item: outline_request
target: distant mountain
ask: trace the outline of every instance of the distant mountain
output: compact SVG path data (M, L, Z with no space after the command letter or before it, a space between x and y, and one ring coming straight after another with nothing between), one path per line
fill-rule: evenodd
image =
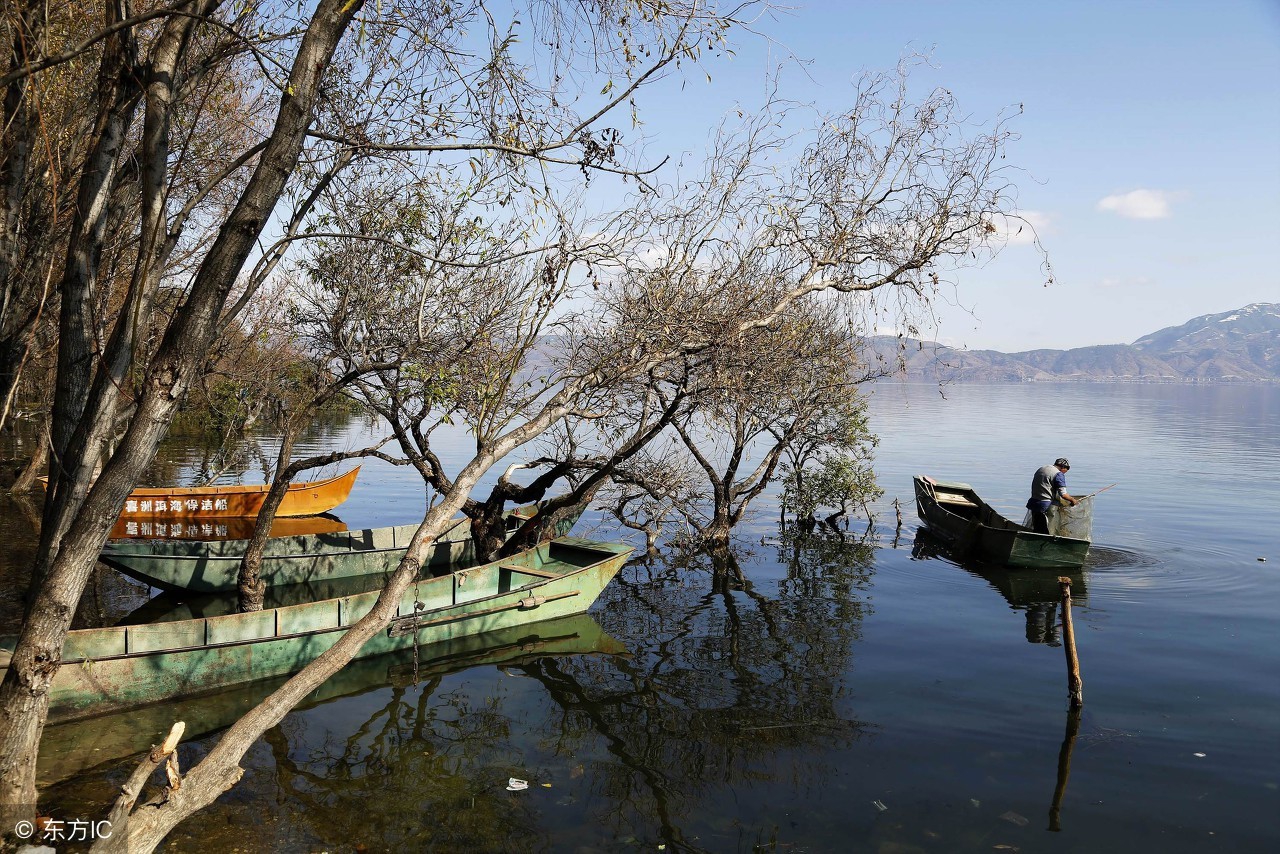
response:
M880 336L869 342L879 358L891 365L900 355L899 344L906 344L901 354L906 366L905 380L968 382L1087 381L1170 382L1280 382L1280 303L1256 303L1234 311L1197 317L1180 326L1163 329L1128 344L1101 345L1063 350L1044 349L1008 354L990 350L960 350L934 343Z

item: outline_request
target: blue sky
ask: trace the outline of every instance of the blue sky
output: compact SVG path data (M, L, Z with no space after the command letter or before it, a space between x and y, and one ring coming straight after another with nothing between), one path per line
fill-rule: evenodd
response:
M1197 2L841 2L804 2L758 25L773 41L740 37L733 60L707 62L711 82L693 73L655 86L640 102L651 153L703 150L709 130L730 107L761 104L765 72L793 54L808 65L783 70L782 95L834 111L852 99L852 80L863 71L888 71L910 51L928 52L933 63L912 73L913 87L948 87L976 120L1021 103L1025 112L1012 126L1022 137L1010 148L1010 161L1027 171L1019 186L1019 206L1036 218L1058 282L1045 289L1037 256L1029 246L1010 246L990 265L961 271L953 305L939 304L938 341L1008 351L1128 342L1157 329L1254 302L1280 302L1280 275L1274 261L1280 242L1280 0Z

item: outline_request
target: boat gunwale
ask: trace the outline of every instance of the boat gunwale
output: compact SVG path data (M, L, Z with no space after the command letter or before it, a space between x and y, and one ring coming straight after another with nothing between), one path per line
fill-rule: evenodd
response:
M130 492L130 496L167 494L196 495L230 493L256 493L269 491L273 484L218 485L201 487L136 487ZM344 479L353 476L360 471L361 466L356 466L349 471L326 478L311 481L291 482L287 488L286 492L326 487Z
M112 559L122 563L121 558L139 557L144 558L162 558L166 561L233 561L239 564L243 559L243 555L204 554L200 555L151 555L144 552L109 552L105 548L98 558L110 566ZM408 544L400 546L382 547L363 549L350 548L346 551L335 551L305 552L281 554L264 554L261 558L263 562L271 560L291 560L320 557L380 554L386 552L402 552L407 550ZM450 544L463 541L436 540L434 544Z
M199 487L135 487L130 491L129 496L142 495L154 496L159 494L210 495L224 493L255 493L268 491L273 484L262 484L219 485ZM290 483L286 491L292 491L324 487L360 471L361 466L357 465L349 471L323 479ZM40 485L47 489L48 476L36 478ZM140 516L145 514L134 514Z

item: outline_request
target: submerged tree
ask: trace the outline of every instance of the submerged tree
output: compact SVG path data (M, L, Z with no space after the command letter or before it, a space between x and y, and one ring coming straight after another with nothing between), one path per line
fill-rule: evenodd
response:
M831 511L823 520L833 530L839 519L848 517L854 508L859 508L870 517L868 505L884 493L876 484L871 456L878 439L869 429L865 401L861 394L853 393L844 397L818 416L806 434L786 447L781 468L782 480L781 508L783 519L789 510L806 527L811 528L816 523L818 511L824 508Z

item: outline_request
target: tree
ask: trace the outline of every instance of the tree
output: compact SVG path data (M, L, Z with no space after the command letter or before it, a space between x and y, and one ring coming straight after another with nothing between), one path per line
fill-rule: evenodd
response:
M560 72L596 56L600 77L617 84L616 94L597 99L583 116L556 100L561 82L538 88L521 74L511 39L482 5L405 2L366 12L362 0L320 0L314 7L225 5L216 0L182 0L137 11L119 0L84 38L62 43L28 37L47 24L45 5L22 6L23 21L6 29L24 49L13 53L0 81L6 92L5 175L18 173L41 115L30 85L84 62L98 72L74 137L83 152L64 185L75 189L64 242L54 253L50 291L58 294L57 377L50 411L51 475L27 615L0 692L0 802L6 827L34 806L34 758L63 638L92 566L124 499L150 460L185 392L204 369L208 348L288 254L321 195L355 160L412 159L424 169L465 168L467 154L489 154L504 163L511 192L535 192L520 173L533 162L576 170L628 172L599 137L598 119L627 100L646 79L718 38L728 19L679 2L641 6L637 16L610 4L535 4L551 63ZM235 121L245 134L242 146L200 135L200 119L213 113ZM211 96L232 91L265 111L219 111ZM27 228L34 205L6 215L5 240ZM156 294L163 284L180 293L170 313L159 315ZM101 287L106 280L120 283L113 299L103 301ZM118 239L129 251L114 256L106 251ZM147 848L164 834L134 838Z
M818 293L857 294L888 288L927 299L932 268L981 249L1012 204L998 158L1008 135L1003 126L966 140L943 91L914 104L889 78L868 79L847 115L825 117L789 168L768 165L789 141L772 135L768 116L723 139L700 181L662 187L629 159L625 136L600 121L663 70L718 47L740 9L713 15L694 2L535 4L538 52L521 55L517 23L501 23L491 7L407 2L367 9L359 0L320 0L313 9L224 7L215 0L190 0L132 15L127 4L111 5L101 31L85 47L27 63L0 80L6 86L93 50L101 68L59 292L58 380L50 418L53 461L31 606L0 693L0 800L14 816L31 809L35 750L68 621L110 527L215 340L298 246L328 239L352 246L388 246L423 263L387 290L340 287L323 275L317 305L336 308L327 325L334 361L360 368L358 394L389 417L400 449L437 494L408 551L374 606L340 641L233 725L160 805L137 810L138 789L129 789L114 809L112 846L149 851L177 823L236 783L243 751L386 625L429 548L492 466L560 424L597 421L615 409L615 392L672 365L712 356L719 343L765 333ZM250 75L247 90L273 106L246 147L224 153L220 171L188 173L184 156L196 137L170 133L201 89L231 67ZM413 177L399 185L420 194L451 243L417 247L376 221L340 216L331 232L325 216L344 212L333 201L378 173ZM609 222L584 222L564 190L591 174L629 177L641 188ZM110 312L98 347L94 291L108 235L127 234L132 248L119 311ZM614 275L636 283L637 315L611 317L608 303L571 313L568 299ZM464 418L477 440L473 457L449 472L430 443L434 428ZM732 318L711 309L745 272L757 287ZM604 93L571 110L577 71L604 79ZM171 313L158 316L156 294L163 283L181 292ZM633 455L662 415L617 445ZM647 251L660 246L662 275L629 276L653 268ZM175 266L179 247L190 248L189 263ZM553 328L565 345L546 351ZM133 192L137 206L113 204Z
M695 396L703 403L688 417L674 422L675 433L710 485L712 501L708 519L693 522L703 543L715 550L726 550L733 527L743 519L752 501L773 481L785 454L799 445L822 446L828 441L827 426L833 413L846 411L857 395L857 386L870 376L857 359L858 338L830 306L798 305L768 328L753 330L714 350L706 361L678 381L699 383L703 389Z
M838 519L848 516L855 505L867 512L867 505L884 494L876 484L870 457L878 441L868 428L865 401L860 394L852 393L842 398L815 419L805 434L785 448L781 470L783 486L781 505L783 522L789 509L806 528L813 528L819 508L834 509L823 521L834 529Z

